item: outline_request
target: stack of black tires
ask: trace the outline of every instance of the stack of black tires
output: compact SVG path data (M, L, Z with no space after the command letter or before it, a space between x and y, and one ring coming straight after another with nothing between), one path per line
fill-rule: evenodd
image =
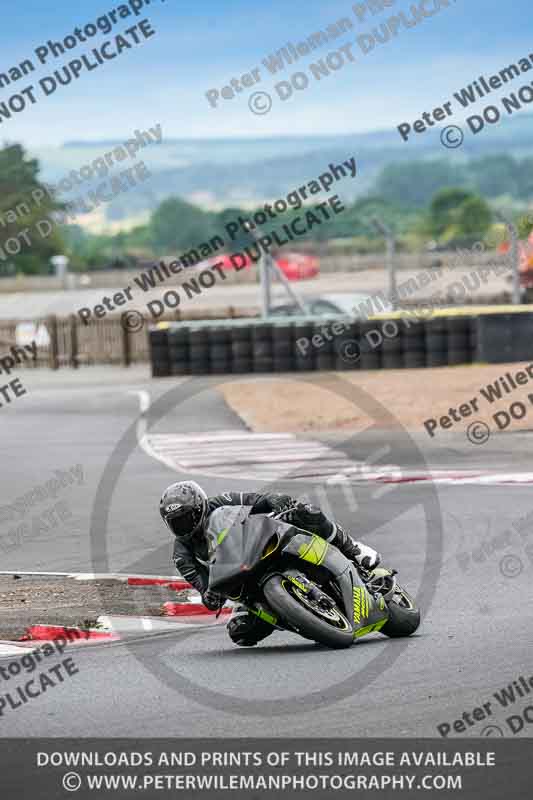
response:
M312 343L312 337L314 333L314 326L312 322L299 322L292 325L293 333L292 339L294 344L295 366L296 371L311 371L316 369L316 360L317 352Z
M475 319L466 316L446 317L447 327L447 343L448 347L447 354L447 361L448 365L460 365L468 363L472 363L475 359L476 347L477 343L476 336L477 328Z
M189 344L189 335L187 330L182 328L177 328L168 331L168 341L169 357L171 374L174 375L186 374L190 372L190 368L191 360Z
M428 367L440 367L448 364L448 322L447 318L438 317L427 321L424 327L425 343L426 363Z
M410 320L411 324L405 328L402 335L403 353L403 366L408 369L427 367L427 354L425 332L425 325L420 321L414 321Z
M456 317L437 317L426 322L425 330L426 348L426 366L431 367L437 367L451 365L461 365L475 362L476 355L477 339L476 335L477 327L475 318L466 316L458 316Z
M170 354L168 343L168 330L152 329L149 334L150 352L153 377L165 377L171 375Z
M359 325L360 368L365 370L380 369L409 369L471 363L475 360L476 346L476 331L475 318L462 317L437 317L423 320L407 317L402 320L367 321Z
M252 327L252 347L253 371L257 372L266 373L274 371L274 352L272 332L272 326L267 324L260 324Z
M235 326L230 328L229 332L231 356L231 372L235 374L243 374L252 372L254 360L253 355L252 329L250 325L244 326Z
M476 356L476 318L460 315L449 317L436 317L421 320L411 317L355 322L344 320L282 320L274 322L233 320L210 323L175 323L164 329L155 328L149 332L153 375L157 377L173 375L235 374L327 370L366 370L434 367L472 363Z

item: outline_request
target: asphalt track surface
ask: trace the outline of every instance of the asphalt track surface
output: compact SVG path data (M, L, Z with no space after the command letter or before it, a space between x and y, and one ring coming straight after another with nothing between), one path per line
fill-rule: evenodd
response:
M3 714L0 736L315 736L319 737L436 736L439 723L450 722L492 698L491 694L520 676L532 676L533 562L525 550L533 538L465 563L465 555L532 511L532 490L527 486L402 485L383 488L370 483L355 486L357 509L339 485L326 490L341 522L384 554L384 561L399 570L403 584L428 603L419 633L407 641L372 636L347 651L328 651L289 634L276 633L253 650L233 647L222 625L75 649L73 655L79 674L19 709ZM2 506L49 478L53 471L82 463L85 483L62 494L74 513L75 524L27 542L2 558L2 570L109 571L169 574L171 545L158 516L159 493L177 474L136 445L140 390L148 393L155 404L146 414L150 426L157 398L177 386L173 380L151 381L143 368L126 372L101 370L23 374L30 393L1 411L0 432L2 447ZM394 463L408 464L422 457L430 466L531 470L531 434L501 435L480 449L454 437L430 448L427 437L409 438L374 431L346 444L345 451L360 459L382 445L390 446ZM242 421L225 405L211 382L188 402L179 402L150 428L153 432L244 429ZM106 527L90 537L93 504L106 466L123 435L132 447L113 491ZM203 480L209 492L258 488L244 478L239 483L210 478ZM502 725L507 713L494 707L493 717L469 727L464 736L484 735L487 723ZM502 573L502 557L511 553L521 560L522 572L511 578ZM274 488L302 494L302 485L286 476ZM532 725L526 725L521 735L531 735ZM92 521L101 524L102 508Z

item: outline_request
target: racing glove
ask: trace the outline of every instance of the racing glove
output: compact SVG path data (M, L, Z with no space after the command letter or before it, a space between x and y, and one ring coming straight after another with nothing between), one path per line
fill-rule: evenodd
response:
M202 602L205 607L212 611L217 611L224 605L225 599L222 595L217 592L208 589L203 592L202 597Z
M327 518L320 508L299 501L294 508L283 515L284 521L302 529L318 535L329 541L335 529L334 524Z
M266 493L257 497L250 514L256 514L261 513L265 514L273 512L279 513L295 504L295 500L288 495L273 493Z

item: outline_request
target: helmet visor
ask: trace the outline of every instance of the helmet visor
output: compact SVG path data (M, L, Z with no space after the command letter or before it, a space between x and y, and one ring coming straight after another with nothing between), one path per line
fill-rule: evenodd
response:
M202 509L183 509L182 511L166 519L168 525L173 534L179 538L187 536L193 533L200 523L202 515Z

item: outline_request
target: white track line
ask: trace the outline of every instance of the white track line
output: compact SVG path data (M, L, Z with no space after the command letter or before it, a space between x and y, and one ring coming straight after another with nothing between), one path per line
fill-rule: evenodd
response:
M169 618L117 615L103 615L98 617L97 622L100 630L121 634L157 633L174 631L178 629L185 629L189 630L193 628L218 627L227 621L227 616L223 618L223 622L214 622L212 617L206 617L190 616L191 622L184 622L178 617Z
M145 416L150 408L150 394L143 390L134 392L139 398L141 416L137 425L137 442L148 456L164 464L175 472L187 474L196 473L217 478L273 481L285 478L294 481L337 483L381 483L411 485L428 482L438 485L530 485L533 481L533 473L493 472L487 470L455 468L418 470L403 469L398 465L371 466L366 462L356 462L341 451L319 441L297 437L291 433L256 433L239 430L202 431L184 434L148 434Z
M66 577L81 581L96 580L104 580L109 579L126 581L130 578L152 579L173 581L184 580L179 575L167 576L163 576L151 574L135 574L135 575L120 573L86 573L64 572L25 571L16 570L2 570L0 575L37 575L55 577Z
M38 649L38 645L34 642L33 644L26 644L21 642L20 644L10 641L2 641L0 643L0 658L15 657L21 657Z
M169 459L153 450L146 434L147 430L147 424L145 416L149 409L151 404L151 398L149 393L144 390L136 390L128 393L135 395L139 398L140 416L137 423L136 432L137 441L140 446L148 456L164 464L172 470L175 469L173 462Z
M318 441L301 439L292 434L257 434L244 431L219 431L209 436L202 432L186 434L161 434L145 435L142 445L146 452L148 448L158 459L173 467L174 471L188 473L193 472L220 477L228 477L264 480L276 480L286 476L295 480L314 475L321 476L332 475L353 468L354 462L344 454Z

